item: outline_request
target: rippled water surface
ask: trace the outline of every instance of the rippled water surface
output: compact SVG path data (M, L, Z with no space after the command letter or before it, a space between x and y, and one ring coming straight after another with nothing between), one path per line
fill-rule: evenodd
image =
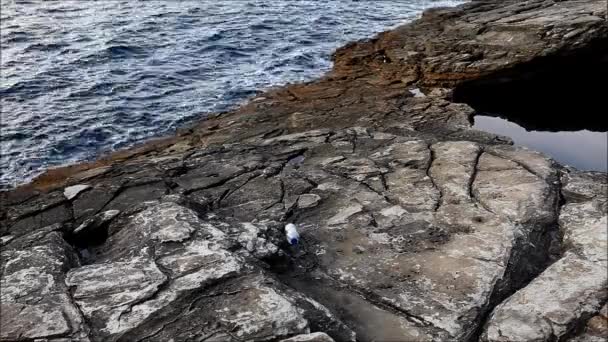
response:
M457 4L461 1L406 0L366 1L336 0L327 2L274 0L249 1L227 0L205 1L21 1L1 0L1 18L2 74L0 88L2 109L1 126L2 153L0 187L23 182L50 166L92 158L99 153L127 146L152 136L165 134L186 122L204 117L205 113L227 110L267 86L312 79L331 68L329 56L334 49L349 41L366 37L415 18L424 8Z

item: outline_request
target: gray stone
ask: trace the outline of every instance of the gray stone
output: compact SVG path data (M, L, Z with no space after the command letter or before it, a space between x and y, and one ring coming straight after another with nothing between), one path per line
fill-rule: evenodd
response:
M347 223L348 218L362 211L363 207L358 203L354 203L342 209L340 209L338 213L330 218L327 222L328 225L333 226L342 224Z
M107 224L121 212L117 210L109 210L98 214L84 221L84 222L74 229L72 233L77 236L84 234L89 234Z
M242 223L242 233L238 235L238 240L242 247L244 248L255 257L260 259L267 258L274 256L278 253L279 249L276 245L268 240L264 233L268 228L262 225L250 223Z
M286 339L285 339L280 342L334 342L334 339L322 332L314 332L316 333L312 333L303 335L299 335Z
M582 333L569 340L575 342L602 342L606 340L606 336L608 336L608 304L605 304L599 314L589 319Z
M586 173L573 171L563 177L566 202L560 210L559 223L566 251L560 259L546 269L526 287L520 290L496 308L491 316L483 337L483 341L526 340L549 341L556 338L563 339L575 327L582 325L582 321L600 310L601 305L608 299L608 276L605 271L608 267L607 247L607 215L603 207L607 200L605 191L606 177L593 177Z
M298 207L298 208L303 209L311 208L317 206L321 200L321 196L314 194L303 194L298 197L297 203Z
M107 210L86 219L72 233L75 244L82 247L84 265L74 265L61 270L74 302L90 324L90 337L108 340L145 338L186 340L197 334L218 340L285 338L319 329L340 340L353 338L352 328L360 341L394 339L398 336L424 340L468 339L475 334L485 313L494 310L483 337L491 341L499 326L504 335L513 327L514 339L565 333L573 325L599 310L606 284L599 271L604 268L605 233L600 230L607 220L601 211L605 202L597 178L581 176L573 170L564 180L566 203L557 211L559 184L553 162L542 155L514 147L496 147L468 141L431 142L421 139L402 140L398 134L378 146L372 130L352 138L351 130L338 130L330 136L337 141L355 140L346 157L341 146L326 138L312 145L295 137L297 145L307 144L306 158L293 165L288 162L291 154L281 155L284 140L250 140L248 154L258 167L203 189L130 205L124 211ZM531 283L494 309L491 304L519 286L524 278L545 268L558 219L568 252ZM282 229L285 221L297 223L303 235L302 246L287 247ZM107 231L107 236L89 246L86 241L97 228ZM84 330L57 322L65 337ZM6 310L23 310L35 318L39 309L14 306ZM4 323L14 333L21 333L12 320ZM515 321L523 312L529 315L523 322ZM8 241L10 247L28 235ZM562 289L546 299L552 288ZM268 273L277 270L278 282ZM546 324L546 317L559 317Z
M353 249L354 252L358 254L362 254L365 253L366 249L360 246L354 246Z
M128 319L130 315L124 316L126 312L133 313L134 306L153 296L168 279L158 268L156 264L142 260L127 261L89 265L71 270L66 277L66 284L74 289L73 297L83 313L90 320L95 320L104 334L118 334L132 327L136 324ZM146 317L140 314L142 320Z
M101 246L93 248L92 264L71 269L67 274L65 282L72 290L74 300L88 321L94 322L93 335L112 341L121 336L128 339L148 336L185 338L179 327L185 325L221 339L228 335L240 339L256 339L270 332L275 338L309 332L308 312L299 306L300 297L270 283L270 279L239 255L228 250L234 232L241 232L234 236L245 252L256 258L273 256L279 248L264 238L267 226L245 222L234 225L218 222L203 221L192 211L173 201L148 202L144 209L133 214L125 221L113 222L126 226L116 232ZM338 320L322 312L310 315L340 325ZM230 329L208 330L214 325L230 327ZM203 294L198 300L187 300L197 293ZM208 310L203 316L193 316L197 311Z
M526 341L532 340L549 341L555 337L563 337L577 321L598 311L602 302L608 299L606 275L606 264L595 264L586 260L582 260L572 253L569 253L547 269L531 283L496 308L484 336L484 340L491 341L519 340Z
M71 263L75 258L72 250L62 239L54 226L47 230L38 232L14 240L2 248L1 255L3 261L0 283L2 290L0 296L1 301L0 340L12 340L33 339L64 336L72 336L76 338L85 338L87 330L83 318L73 303L69 292L63 281L65 276L64 271L71 267Z
M64 189L64 196L69 200L71 200L75 198L79 194L84 191L91 188L91 186L89 185L83 184L79 184L77 185L69 186Z

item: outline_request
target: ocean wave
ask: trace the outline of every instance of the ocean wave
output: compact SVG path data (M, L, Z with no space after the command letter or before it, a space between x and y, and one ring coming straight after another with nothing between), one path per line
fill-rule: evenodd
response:
M329 57L332 50L350 41L371 36L418 14L424 7L454 4L458 1L411 0L398 2L393 0L365 1L336 0L331 2L274 0L244 1L221 0L213 2L137 2L121 1L3 2L2 21L3 79L0 85L0 98L2 102L2 150L0 184L2 188L27 181L50 166L92 158L98 153L132 145L152 136L166 134L178 126L206 116L210 112L227 111L267 87L316 78L331 67Z
M22 51L27 53L36 51L37 52L50 52L58 50L65 48L69 46L69 44L63 43L37 43L29 45Z

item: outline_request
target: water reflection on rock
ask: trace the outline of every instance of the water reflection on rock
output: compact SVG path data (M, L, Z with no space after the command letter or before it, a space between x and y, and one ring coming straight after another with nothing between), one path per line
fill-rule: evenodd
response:
M608 132L594 132L587 130L550 132L544 131L529 131L522 127L510 121L500 118L481 115L474 116L474 128L493 133L511 137L517 145L525 146L545 153L553 158L557 161L562 164L573 166L582 170L608 171Z

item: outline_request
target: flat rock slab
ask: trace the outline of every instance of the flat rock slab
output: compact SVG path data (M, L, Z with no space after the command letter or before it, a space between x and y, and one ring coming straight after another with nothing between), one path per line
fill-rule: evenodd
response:
M499 341L528 340L547 341L569 337L585 323L586 319L598 313L602 305L608 301L608 278L607 233L608 217L606 211L607 181L605 175L597 173L584 173L573 171L563 176L565 201L560 212L559 223L563 238L563 244L566 251L561 258L545 270L527 286L516 293L496 308L490 318L483 337L483 341Z
M91 188L91 186L89 185L83 184L79 184L77 185L69 186L64 189L64 195L66 199L71 200L75 198L79 194L84 191Z
M35 339L56 336L72 336L76 338L81 338L86 335L87 328L78 308L73 302L68 288L64 282L66 270L77 265L77 259L70 247L57 231L60 227L56 225L12 241L2 248L1 255L3 261L0 285L2 289L1 298L0 340L14 340Z
M223 221L202 221L195 212L174 202L179 196L160 202L149 202L130 214L120 216L108 229L116 231L101 245L88 246L88 264L60 270L47 269L54 276L66 277L58 284L65 290L70 289L70 295L83 319L90 323L89 336L104 340L133 339L167 340L172 338L185 339L206 336L221 340L267 340L310 332L311 326L322 326L334 335L346 340L354 336L352 332L318 303L277 283L261 269L247 261L248 256L256 255L239 233L239 238L232 241L227 232L252 230L253 223L230 226ZM15 279L23 279L26 275L6 274L3 278L3 295L7 300L6 312L19 310L27 315L27 321L19 316L3 323L3 331L7 331L7 337L24 331L28 334L71 336L79 332L68 324L60 312L48 311L49 305L27 307L11 301L22 292L24 284ZM244 249L239 253L233 253L233 243L245 243ZM254 229L252 239L262 239L264 229ZM53 327L33 323L40 320L53 323ZM43 292L32 294L34 298L47 294ZM44 284L37 285L30 280L29 285L39 288Z
M174 184L172 193L153 200L134 204L120 211L109 209L87 219L74 230L58 225L47 229L62 247L57 256L71 261L68 266L49 269L62 285L66 306L78 309L74 321L92 324L58 322L62 336L86 335L103 340L142 339L159 340L209 337L218 340L261 340L285 338L321 330L336 340L468 340L480 332L485 314L494 311L481 337L496 341L512 327L513 339L535 336L544 339L568 334L573 324L584 323L604 303L606 282L600 271L607 266L601 250L605 248L603 180L574 170L562 176L558 165L543 155L518 147L490 145L469 141L428 141L410 130L405 134L377 134L371 129L358 127L339 131L316 130L273 138L250 139L247 144L193 155L185 161L200 174L211 160L223 160L213 169L218 180L201 187L196 183ZM30 330L42 309L22 307L16 275L6 273L2 279L6 283L7 309L28 312L28 323L12 329L20 320L2 323L14 334ZM286 221L298 224L302 242L296 247L287 245L283 230ZM547 268L558 234L558 221L568 253ZM24 241L32 240L35 232L8 241L8 248L18 254ZM159 159L154 169L171 168L173 158ZM537 278L496 307L492 307L539 273ZM566 202L559 206L559 190L565 190ZM238 157L246 151L247 167ZM64 231L69 244L57 232ZM561 291L547 297L555 287ZM531 321L530 330L520 328Z
M283 342L334 342L334 341L331 337L324 333L320 332L316 332L316 333L307 334L303 335L299 335L280 341Z

